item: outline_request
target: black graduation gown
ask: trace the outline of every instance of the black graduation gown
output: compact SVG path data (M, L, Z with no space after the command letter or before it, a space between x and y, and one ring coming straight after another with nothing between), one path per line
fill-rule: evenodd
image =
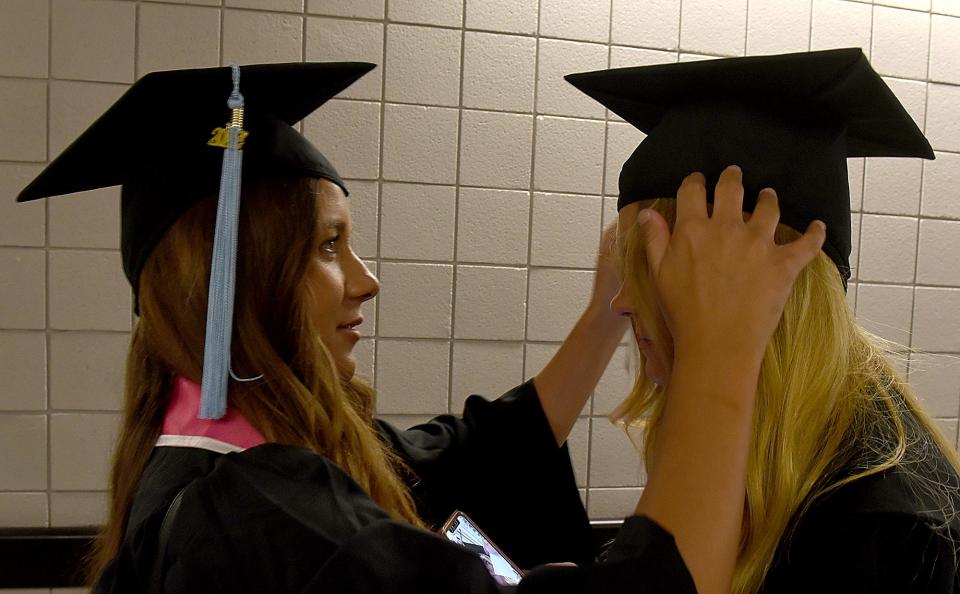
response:
M958 573L958 552L960 545L960 518L919 486L924 482L938 483L951 494L953 508L960 514L960 480L939 451L929 451L920 464L913 463L851 482L816 502L798 522L792 535L782 543L762 589L762 594L826 593L917 594L960 594L960 577Z
M629 518L604 564L591 565L593 554L589 524L577 491L566 446L558 449L532 383L527 382L492 403L475 396L468 399L462 418L446 415L404 432L380 422L381 430L418 477L412 491L427 520L438 524L455 508L470 514L507 555L526 568L552 561L577 561L582 567L541 567L531 572L518 587L496 585L477 555L437 535L390 519L342 470L326 458L301 448L270 443L226 455L196 448L156 447L142 478L119 555L99 577L94 593L145 592L153 574L160 525L171 501L182 490L181 499L163 555L163 592L295 592L299 593L506 592L534 593L591 592L695 592L693 583L670 534L645 517Z

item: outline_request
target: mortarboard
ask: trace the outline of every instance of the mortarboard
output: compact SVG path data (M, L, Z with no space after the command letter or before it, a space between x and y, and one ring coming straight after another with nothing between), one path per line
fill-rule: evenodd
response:
M145 75L40 173L17 197L20 202L121 184L121 253L124 271L137 295L140 272L153 248L172 224L202 198L220 193L211 271L200 417L221 418L225 412L234 291L237 226L241 180L275 176L304 176L328 179L347 190L332 164L292 126L374 67L367 63L291 63L157 72Z
M931 147L898 99L871 67L859 47L803 53L723 59L567 74L566 80L648 135L623 165L620 175L618 209L636 201L674 196L684 176L696 170L715 180L726 166L735 164L743 168L744 211L753 211L759 190L768 186L777 190L782 223L802 233L815 218L826 223L826 239L823 250L839 268L845 285L850 275L850 206L846 157L934 157Z

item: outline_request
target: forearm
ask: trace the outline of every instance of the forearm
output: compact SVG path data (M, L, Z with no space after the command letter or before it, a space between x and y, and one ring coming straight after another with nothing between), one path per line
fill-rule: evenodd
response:
M623 335L627 325L625 318L613 315L606 304L597 304L587 308L574 326L557 352L546 366L535 377L534 382L541 404L558 444L564 443L594 388L605 370Z
M701 593L729 592L741 533L748 451L755 395L758 364L735 360L731 365L701 364L708 359L698 358L686 362L677 361L672 372L664 411L648 474L648 483L637 508L637 513L649 516L672 533Z

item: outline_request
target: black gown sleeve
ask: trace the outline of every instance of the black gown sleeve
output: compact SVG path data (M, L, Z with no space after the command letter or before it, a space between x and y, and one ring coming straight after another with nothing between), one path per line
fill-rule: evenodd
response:
M637 517L628 522L618 540L622 544L612 562L583 567L543 567L535 570L516 587L497 585L479 558L464 548L433 533L391 519L347 475L327 459L300 448L269 444L219 458L213 471L186 487L164 551L162 592L249 593L277 592L311 594L501 593L540 594L603 592L609 594L683 594L696 592L671 536L652 521ZM149 576L141 569L150 565L144 544L157 542L157 526L146 521L128 536L120 553L93 591L98 594L146 592Z
M842 519L832 515L830 524L816 520L816 525L805 529L803 535L787 549L772 569L762 590L762 594L798 594L802 592L900 594L956 594L960 592L955 538L916 515L904 513L854 513Z
M401 431L382 421L378 421L381 432L415 473L413 491L422 518L438 527L454 511L459 509L471 517L520 567L528 568L549 562L571 561L580 564L592 563L596 554L588 519L580 498L567 446L558 447L531 379L492 402L473 395L466 401L462 417L442 415L427 423Z

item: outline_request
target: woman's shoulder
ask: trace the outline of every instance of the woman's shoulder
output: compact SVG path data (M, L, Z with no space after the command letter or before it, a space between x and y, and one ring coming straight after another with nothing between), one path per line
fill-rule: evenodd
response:
M150 519L164 514L171 501L180 493L181 499L175 524L180 526L208 527L220 523L234 527L229 531L201 529L191 531L191 539L242 538L263 530L270 532L309 526L333 540L344 537L372 520L386 518L386 514L347 473L331 460L306 448L275 444L265 444L241 451L221 454L197 448L162 447L156 449L144 473L128 526L127 538L134 540L150 539L151 535L138 533L155 529Z
M763 589L764 594L777 594L811 588L821 592L913 592L954 593L960 586L957 574L960 533L960 503L957 492L935 482L931 476L917 476L908 468L895 468L849 482L813 504L799 519L782 543ZM940 496L932 494L930 489L941 491Z
M306 572L366 527L389 518L344 471L332 461L305 448L266 443L248 450L220 455L193 448L157 448L146 471L138 496L142 519L128 530L122 553L115 563L114 573L127 576L122 582L134 579L142 583L155 558L161 523L170 502L180 493L178 508L169 522L169 531L164 550L164 573L168 579L194 590L207 575L238 587L233 591L252 591L249 586L256 584L263 591L287 591L283 588L306 579L297 568L300 559Z

